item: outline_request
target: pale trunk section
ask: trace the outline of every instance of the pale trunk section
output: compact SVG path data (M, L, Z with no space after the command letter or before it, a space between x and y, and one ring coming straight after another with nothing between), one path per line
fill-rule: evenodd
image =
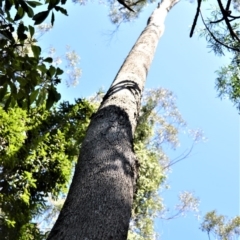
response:
M93 116L84 141L81 148L81 151L67 199L60 214L58 219L51 232L48 239L55 240L125 240L127 236L136 181L138 164L133 149L133 136L136 125L140 107L141 96L148 71L154 55L159 39L163 33L164 29L164 21L168 12L179 0L164 0L153 13L149 19L146 27L142 33L123 64L105 97L97 113Z

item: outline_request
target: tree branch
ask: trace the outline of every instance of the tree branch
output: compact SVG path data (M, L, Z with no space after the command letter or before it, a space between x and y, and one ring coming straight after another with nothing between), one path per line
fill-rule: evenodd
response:
M198 17L199 16L201 4L202 0L198 0L198 4L196 13L194 19L190 33L190 38L193 36L194 30L196 26Z
M240 49L234 48L229 46L222 42L218 40L210 30L204 20L202 14L200 10L200 13L203 23L205 27L208 31L211 36L216 42L225 47L234 51L240 52Z
M229 31L231 36L233 39L237 39L240 43L240 40L234 31L233 31L232 27L228 18L230 14L229 13L229 9L228 11L231 1L232 0L228 0L227 5L225 10L222 4L221 0L217 0L218 4L223 16L223 20L224 19Z
M228 11L230 7L231 1L232 0L228 0L226 7L226 11Z

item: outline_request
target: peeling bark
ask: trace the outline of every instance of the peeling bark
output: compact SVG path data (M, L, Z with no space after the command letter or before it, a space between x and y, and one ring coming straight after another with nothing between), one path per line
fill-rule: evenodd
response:
M131 215L131 210L137 177L138 170L138 163L133 150L133 137L140 108L141 97L147 75L159 40L164 30L164 21L168 12L179 0L164 0L158 6L149 19L146 27L133 47L120 69L110 88L104 98L98 111L93 117L82 145L79 158L71 186L66 201L54 226L47 240L94 240L98 239L107 240L123 240L127 239L128 228Z

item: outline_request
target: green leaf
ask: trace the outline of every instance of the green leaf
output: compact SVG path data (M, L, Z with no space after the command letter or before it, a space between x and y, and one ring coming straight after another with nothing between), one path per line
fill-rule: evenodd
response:
M59 11L65 15L68 16L67 11L67 10L61 7L57 6L55 8L56 11Z
M54 60L50 57L48 57L43 60L45 62L52 63L53 61Z
M36 22L33 24L37 25L40 24L47 18L50 11L42 11L44 12L37 13L33 18L33 20Z
M59 4L60 0L51 0L49 1L48 10L53 10L51 9L55 8L55 6L57 6Z
M12 220L10 220L5 217L4 221L6 222L7 226L12 227L12 228L16 226L15 225L16 221Z
M41 89L37 89L33 91L30 96L30 104L29 102L30 106L36 99L39 93L39 90Z
M46 109L48 110L52 107L54 103L60 100L61 96L62 95L58 93L56 88L52 85L48 90L48 96L46 104Z
M46 103L46 109L48 110L53 106L54 102L54 96L52 92L49 92L48 97Z
M23 40L27 39L27 35L24 33L26 29L25 30L25 25L21 22L18 27L17 31L18 39L22 41L25 41Z
M4 85L4 86L0 88L0 103L6 94L7 92L7 84Z
M56 75L61 75L65 72L63 70L58 67L56 70Z
M5 11L10 11L13 5L12 1L8 0L5 0Z
M31 7L28 7L28 9L27 13L30 18L32 18L34 15L34 13Z
M46 92L45 91L41 91L38 96L37 100L36 101L36 105L38 106L42 105L46 97Z
M56 68L52 66L50 66L49 71L48 69L47 74L51 77L53 77L54 73L55 75L56 69Z
M23 17L25 13L22 7L19 7L17 12L14 18L14 21L20 20L22 17L23 19Z
M18 77L16 77L16 79L20 85L20 88L25 86L27 83L27 82L26 78Z
M26 190L28 189L23 189L25 190L23 194L21 194L21 198L24 203L28 205L29 205L29 199L30 199L29 195L30 195L28 191Z
M1 76L0 74L0 86L3 86L6 82L8 85L9 79L7 78L3 75Z
M40 65L36 68L42 72L42 74L46 73L47 71L45 64L41 64L43 65Z
M55 89L55 93L54 91L55 97L55 101L58 102L61 98L61 94L57 92L56 87Z
M68 1L66 0L61 0L61 4L65 5L64 4Z
M41 48L38 46L32 45L31 48L33 52L35 58L38 58L41 52Z
M17 102L19 102L26 98L26 93L25 89L21 88L20 89L19 91L18 91L16 99L19 101Z
M42 3L35 1L26 1L27 3L28 4L32 7L34 7L42 5Z
M10 95L6 101L5 103L4 110L7 110L9 107L12 100L12 96Z
M11 91L10 90L11 94L14 94L14 96L17 92L17 88L15 84L16 83L9 82L10 87Z
M5 27L9 27L9 29L5 29L1 31L1 36L2 34L5 38L5 39L3 38L0 40L3 41L7 39L10 40L14 40L13 36L10 30L10 28L11 24L10 24ZM3 45L5 45L4 43Z
M55 18L54 13L53 11L52 14L51 21L52 27L54 24Z
M30 24L29 27L30 36L33 37L33 36L35 32L34 26L33 28Z
M20 0L19 1L20 5L21 5L25 12L28 12L28 8L29 8L25 2L26 1Z

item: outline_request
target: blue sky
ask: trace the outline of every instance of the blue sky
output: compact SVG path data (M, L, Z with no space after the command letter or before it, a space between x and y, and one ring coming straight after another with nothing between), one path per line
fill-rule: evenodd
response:
M189 29L195 13L196 5L182 0L172 9L167 18L165 32L160 41L147 79L146 88L164 87L173 91L177 97L177 105L183 117L191 128L201 128L208 139L207 142L196 145L188 158L174 166L168 180L171 188L161 193L168 207L174 207L177 201L178 192L185 190L192 191L200 198L200 210L202 214L215 209L220 213L232 217L239 213L239 117L236 110L228 100L220 100L214 87L216 75L215 71L228 62L228 57L218 58L206 48L206 41L197 37L189 38ZM86 97L95 93L101 87L107 90L128 53L144 27L150 14L157 4L152 4L145 8L138 19L130 23L123 24L117 32L113 34L114 27L110 22L108 16L108 6L91 1L84 6L75 5L70 2L67 6L69 17L58 14L56 18L56 22L53 30L42 37L40 43L46 51L50 44L57 49L57 54L64 54L66 45L70 46L81 56L82 77L78 86L67 88L64 80L59 89L62 94L62 100L69 100L73 102L73 98ZM199 223L195 217L190 216L169 221L158 220L155 225L163 240L179 239L184 240L208 240L207 235L199 230ZM191 146L191 142L181 135L182 140L180 149L176 151L168 151L171 157L176 157Z

